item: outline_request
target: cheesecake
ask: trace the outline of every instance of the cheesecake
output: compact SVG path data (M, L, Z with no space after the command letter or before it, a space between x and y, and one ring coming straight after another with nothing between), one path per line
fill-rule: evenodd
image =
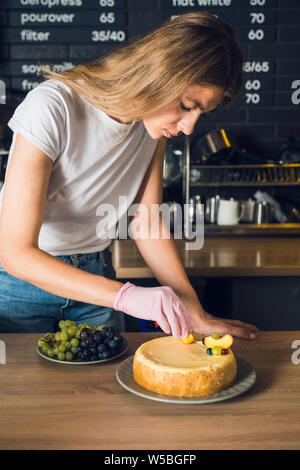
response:
M236 376L237 369L235 356L229 347L226 355L208 355L206 348L200 339L190 344L186 344L172 336L164 336L144 343L135 352L133 363L133 376L136 383L145 389L159 394L180 397L197 397L209 395L219 392L230 386L233 382Z

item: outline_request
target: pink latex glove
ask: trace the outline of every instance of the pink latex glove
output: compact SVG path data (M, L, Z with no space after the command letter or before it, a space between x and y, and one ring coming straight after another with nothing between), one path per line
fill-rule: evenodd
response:
M187 310L180 299L170 287L166 286L150 288L139 287L128 282L120 288L114 300L114 309L120 311L137 318L148 320L156 321L164 332L172 335L177 339L181 336L185 339L193 329Z

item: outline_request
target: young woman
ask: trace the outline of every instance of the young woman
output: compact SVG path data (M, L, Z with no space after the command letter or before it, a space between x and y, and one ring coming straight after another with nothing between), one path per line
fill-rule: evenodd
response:
M204 311L188 279L172 239L139 238L135 240L141 254L162 287L145 288L117 281L109 247L118 222L133 203L141 203L150 213L151 205L162 203L162 172L166 140L181 133L191 135L198 119L224 102L228 103L236 97L241 84L242 58L230 28L210 14L192 13L176 18L142 38L91 64L78 66L61 74L45 73L46 80L29 93L16 110L8 125L14 132L6 177L1 196L0 243L0 328L2 332L53 331L62 318L92 325L107 324L124 329L124 314L156 321L166 333L185 337L193 330L208 335L215 331L249 339L257 330L255 326L237 321L215 318ZM100 223L102 208L108 203L117 210L108 217L105 231ZM149 229L149 218L139 216L139 223Z

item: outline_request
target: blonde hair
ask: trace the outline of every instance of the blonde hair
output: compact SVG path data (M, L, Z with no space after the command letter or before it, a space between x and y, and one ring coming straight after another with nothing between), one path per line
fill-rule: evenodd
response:
M87 64L77 66L61 73L50 71L43 67L42 74L45 78L53 78L62 82L93 105L110 115L121 120L131 121L140 121L149 114L179 98L188 87L196 84L200 85L217 86L224 90L228 104L235 99L241 86L242 64L242 55L235 41L233 29L211 14L203 12L195 12L182 15L164 24L143 37L118 49L109 55Z

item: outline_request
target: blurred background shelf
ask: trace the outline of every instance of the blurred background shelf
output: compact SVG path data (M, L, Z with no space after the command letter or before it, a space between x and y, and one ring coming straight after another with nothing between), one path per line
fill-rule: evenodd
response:
M274 164L256 165L228 165L224 166L216 165L197 165L191 164L190 173L190 186L197 187L214 186L275 186L300 185L300 164L288 164L278 165Z
M291 235L300 236L300 223L288 223L284 224L274 223L268 224L241 224L224 226L220 226L216 224L205 224L204 231L205 235L222 235L220 236L229 235Z

